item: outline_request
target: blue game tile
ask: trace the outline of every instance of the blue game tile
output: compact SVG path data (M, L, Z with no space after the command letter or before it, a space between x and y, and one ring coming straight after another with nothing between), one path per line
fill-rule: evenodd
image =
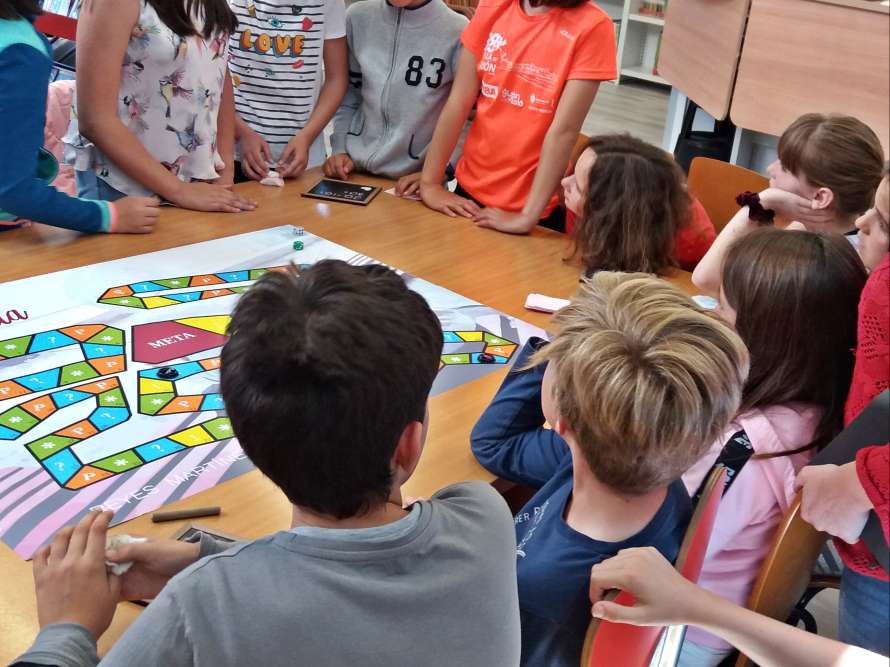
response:
M17 383L28 388L32 391L37 391L54 388L58 386L59 377L60 373L60 369L56 368L14 379Z
M143 293L153 291L165 290L167 288L161 285L148 281L144 281L131 284L129 286L133 291L135 293Z
M70 450L66 449L42 461L42 464L60 485L64 485L80 469L81 465Z
M2 425L0 425L0 440L14 440L23 435L19 432Z
M162 438L139 446L134 449L137 453L144 461L149 462L163 457L186 448L184 446L166 438Z
M209 410L219 411L224 410L224 403L221 394L208 394L204 396L201 405L200 410L205 411L211 411Z
M99 431L104 431L125 421L130 417L130 412L127 408L121 407L100 407L90 415L89 420Z
M443 343L465 343L455 332L451 331L443 331Z
M29 354L49 350L56 349L75 344L79 341L57 331L41 332L34 335L29 350Z
M219 273L215 274L221 279L229 283L236 282L249 281L249 275L248 271L235 271L233 272Z
M91 394L74 390L64 390L50 394L50 397L58 408L62 408L93 397L93 394Z
M82 346L84 353L87 359L93 359L112 356L123 355L123 346L113 345L85 343Z
M176 301L185 303L186 302L199 301L202 292L186 292L184 293L168 294L164 294L163 297L171 299Z

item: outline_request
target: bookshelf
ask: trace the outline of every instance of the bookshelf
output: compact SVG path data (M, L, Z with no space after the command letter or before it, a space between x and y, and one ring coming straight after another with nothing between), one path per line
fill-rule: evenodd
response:
M624 0L622 10L618 43L618 65L619 77L618 82L627 78L647 81L653 83L669 86L669 82L659 75L656 67L660 45L667 0Z

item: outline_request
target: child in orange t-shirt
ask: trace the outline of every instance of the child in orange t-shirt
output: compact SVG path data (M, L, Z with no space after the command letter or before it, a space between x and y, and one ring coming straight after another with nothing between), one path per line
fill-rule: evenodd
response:
M527 233L542 219L549 226L561 227L560 221L547 220L558 204L557 190L583 122L598 90L599 82L616 78L614 29L609 15L587 0L480 0L474 16L462 36L463 50L449 100L441 114L425 161L420 192L426 206L447 214L473 218L478 225L512 233ZM442 186L447 162L475 102L476 114L456 170L458 190L452 194Z

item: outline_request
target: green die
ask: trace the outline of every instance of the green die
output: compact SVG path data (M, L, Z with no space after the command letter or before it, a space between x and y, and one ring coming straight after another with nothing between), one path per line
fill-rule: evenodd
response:
M295 241L292 246L294 250L299 251L304 249L304 243L301 241Z

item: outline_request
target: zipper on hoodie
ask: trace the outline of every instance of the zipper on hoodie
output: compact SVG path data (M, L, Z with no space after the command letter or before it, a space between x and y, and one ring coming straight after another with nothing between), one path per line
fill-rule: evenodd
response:
M383 128L380 140L376 149L368 159L368 171L374 173L373 161L387 136L388 125L387 106L387 97L390 86L391 78L395 67L398 48L400 23L402 14L405 10L402 8L397 9L397 18L392 52L390 69L384 84L383 96L381 102L381 113L383 120Z

